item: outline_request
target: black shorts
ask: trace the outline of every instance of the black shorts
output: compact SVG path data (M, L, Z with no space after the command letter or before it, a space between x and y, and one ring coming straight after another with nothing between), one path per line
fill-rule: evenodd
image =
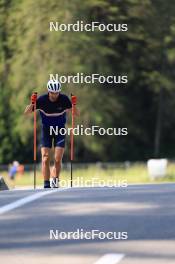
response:
M65 142L66 136L59 133L57 134L59 135L50 135L50 128L48 127L42 127L41 140L41 147L53 148L52 147L54 144L54 147L59 147L64 148L65 146Z

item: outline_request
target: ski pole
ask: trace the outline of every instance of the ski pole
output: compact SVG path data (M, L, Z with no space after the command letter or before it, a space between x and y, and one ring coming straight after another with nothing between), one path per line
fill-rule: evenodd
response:
M37 135L36 131L37 133L36 129L37 131L36 124L36 104L37 96L37 92L33 93L32 96L31 101L34 107L34 111L33 126L34 130L33 128L33 137L34 141L33 148L33 160L34 176L34 189L36 189L36 165L37 153L36 155L37 151L36 147L37 143Z
M73 168L74 152L74 135L73 131L75 123L75 118L74 120L75 114L75 106L77 102L77 97L71 94L72 109L71 114L72 112L72 122L71 137L70 141L71 143L71 156L70 154L71 158L70 156L71 160L71 187L73 187Z

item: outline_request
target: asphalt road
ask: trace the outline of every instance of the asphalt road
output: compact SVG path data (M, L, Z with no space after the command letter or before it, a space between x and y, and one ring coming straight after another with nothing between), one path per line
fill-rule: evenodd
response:
M0 192L0 263L19 264L27 263L38 264L57 264L55 263L72 264L113 264L117 263L124 264L162 264L175 263L175 184L161 184L157 185L133 185L126 188L76 188L63 190L49 191L42 190L4 191ZM94 240L84 239L56 239L56 232L68 233L79 230L83 230L83 233L94 230L98 230L103 233L114 232L119 235L123 232L128 235L128 239L108 239L100 240L97 236ZM54 239L50 239L50 230L53 230L52 235Z

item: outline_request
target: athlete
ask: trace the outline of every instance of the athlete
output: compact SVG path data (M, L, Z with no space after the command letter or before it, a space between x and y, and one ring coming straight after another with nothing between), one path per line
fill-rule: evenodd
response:
M33 112L34 108L34 103L36 103L36 107L40 112L42 123L41 145L42 165L42 172L44 179L44 188L59 188L59 177L61 169L61 165L64 152L65 144L65 135L60 134L56 135L54 133L50 134L50 127L57 128L55 127L64 128L66 123L66 116L67 112L71 111L72 104L69 98L64 93L60 93L61 89L61 85L59 81L50 80L47 85L48 94L41 95L37 100L36 94L33 94L31 98L31 104L26 107L24 114L29 114ZM53 177L52 181L50 183L50 174L51 176L50 168L50 164L51 152L52 144L54 144L54 166L52 171ZM79 115L79 110L75 107L75 115Z

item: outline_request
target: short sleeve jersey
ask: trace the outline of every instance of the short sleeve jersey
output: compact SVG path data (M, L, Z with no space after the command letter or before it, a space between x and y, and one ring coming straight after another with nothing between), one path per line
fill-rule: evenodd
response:
M45 94L41 96L37 99L36 106L36 110L37 108L40 112L40 114L42 121L43 126L47 127L52 126L57 126L61 128L65 126L66 120L66 110L70 109L72 108L72 104L68 96L65 95L60 93L58 98L57 101L53 102L49 100L49 95L47 94Z

